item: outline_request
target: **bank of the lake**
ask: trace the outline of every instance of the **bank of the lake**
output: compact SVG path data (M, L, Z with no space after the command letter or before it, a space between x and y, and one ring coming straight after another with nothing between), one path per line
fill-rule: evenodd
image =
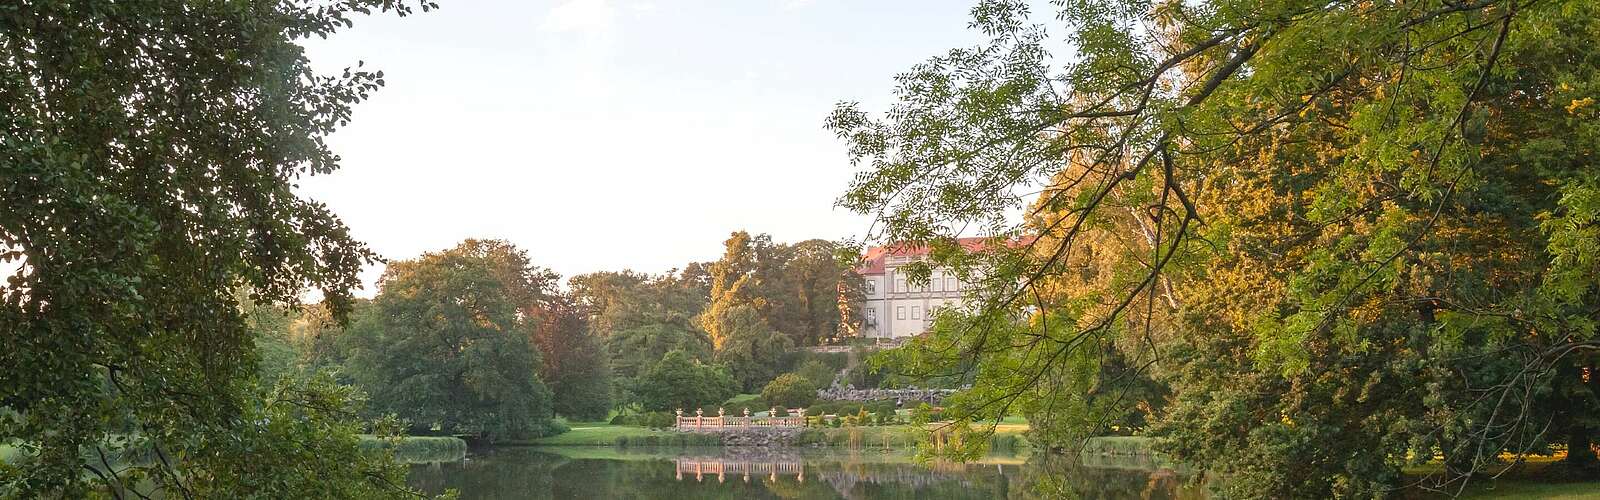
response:
M543 446L620 446L624 447L655 446L723 446L735 432L689 432L602 423L573 423L567 433L531 440L499 443L503 445ZM909 449L916 445L922 434L910 425L886 425L880 426L792 428L786 431L769 431L758 428L748 432L785 432L793 436L786 436L784 442L766 444L797 447L833 447L891 449ZM991 440L991 448L1011 451L1022 450L1029 446L1025 436L1026 426L1011 424L997 428Z
M403 463L429 463L452 462L464 460L467 456L468 446L465 440L451 436L406 436L395 439L381 439L372 435L364 434L360 436L359 446L364 450L392 449L397 459Z
M654 447L544 446L476 450L466 462L413 466L409 483L430 494L455 488L464 500L480 498L595 498L770 499L891 498L948 499L1058 498L1064 495L1086 498L1141 498L1159 500L1197 497L1197 486L1182 475L1163 470L1145 470L1134 467L1085 467L1069 460L1030 460L1022 455L992 454L970 463L918 462L910 451L851 450L833 447L764 449L737 447Z
M1497 479L1478 479L1468 485L1459 498L1489 500L1519 500L1548 499L1561 500L1600 499L1600 481L1573 481L1553 480L1547 468L1558 462L1563 456L1527 456L1522 464ZM1096 463L1096 457L1115 457L1120 463L1129 462L1131 458L1145 458L1150 467L1170 466L1170 462L1157 451L1157 439L1137 436L1103 436L1086 439L1081 455L1084 463ZM1415 485L1426 475L1441 470L1443 464L1432 463L1405 469L1406 484ZM1447 498L1446 494L1426 490L1412 485L1404 494L1404 498L1417 500Z

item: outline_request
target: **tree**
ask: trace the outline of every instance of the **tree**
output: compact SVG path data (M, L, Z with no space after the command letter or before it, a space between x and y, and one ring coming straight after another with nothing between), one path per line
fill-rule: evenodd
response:
M501 241L468 240L450 250L425 254L417 260L391 262L379 282L379 292L369 313L359 318L350 333L358 347L349 362L353 377L370 394L376 412L393 414L410 422L414 429L483 435L490 439L538 437L551 431L551 393L538 376L541 365L539 354L530 341L536 327L523 312L525 300L544 295L551 281L543 270L533 267L523 252Z
M727 366L744 391L754 391L787 369L792 362L793 345L788 337L768 326L752 306L740 305L717 315L718 330L727 336L713 356L714 360Z
M38 453L27 463L0 473L0 479L16 496L81 497L91 488L143 481L171 496L221 496L244 484L294 484L306 491L350 496L399 482L399 469L356 453L339 410L350 396L329 386L301 386L300 393L331 405L326 412L305 410L311 424L281 435L258 416L296 410L250 380L257 372L257 355L233 292L247 284L256 303L294 305L305 287L319 288L339 315L347 311L360 266L374 257L324 205L297 196L291 188L304 176L333 172L339 161L323 138L350 119L352 106L383 84L382 73L357 68L330 76L313 71L296 40L331 35L357 15L378 11L407 14L431 1L355 0L312 7L296 2L254 4L202 2L7 2L0 19L0 207L0 260L9 263L0 305L0 405L9 409L0 436ZM145 445L162 457L109 475L87 474L81 450L119 449ZM283 461L286 443L322 451L323 460Z
M556 297L546 302L541 311L533 342L540 352L543 363L539 373L541 379L547 381L553 393L555 413L577 420L599 420L605 418L611 407L611 371L607 353L597 338L591 335L583 318L575 305L566 297Z
M743 231L734 233L725 243L727 249L724 257L711 266L711 301L699 318L699 323L711 341L716 361L728 366L744 390L755 390L788 368L789 357L788 350L793 347L791 338L772 328L760 311L768 307L770 301L756 293L761 283L756 273L757 250L770 249L770 240L764 236L753 239Z
M669 352L657 363L639 377L633 388L642 407L650 411L671 411L679 409L689 410L720 404L737 393L737 386L732 377L725 369L693 360L688 354L680 350L674 350Z
M818 345L826 341L836 340L855 330L849 323L864 297L863 280L850 263L842 262L838 256L840 247L833 242L813 239L786 246L781 272L772 290L765 292L769 304L776 304L773 324L775 328L788 334L797 346Z
M794 372L804 378L815 388L827 387L831 385L840 371L817 359L811 359L799 365Z
M760 393L763 400L769 404L790 408L808 407L817 400L817 387L810 381L795 373L786 373L776 377L763 388Z
M881 121L846 102L828 121L866 169L840 204L878 217L878 239L931 246L932 264L988 276L976 293L984 312L918 343L905 362L967 356L982 376L952 407L957 425L1062 398L1078 402L1088 427L1125 410L1091 406L1102 390L1141 390L1095 383L1108 369L1154 379L1172 391L1169 407L1149 413L1176 456L1228 477L1233 494L1276 497L1383 496L1397 487L1400 465L1443 453L1448 466L1432 486L1457 488L1501 453L1543 450L1547 422L1558 439L1585 444L1596 427L1580 415L1597 401L1581 374L1595 369L1596 249L1594 93L1600 88L1600 65L1590 45L1600 21L1593 2L1441 1L1395 3L1070 1L1057 4L1062 39L1031 19L1025 2L993 0L974 8L974 25L991 39L977 48L952 51L899 76L899 101ZM963 228L979 228L1000 243L972 253L953 242ZM1064 40L1077 53L1056 61L1045 48ZM1578 471L1590 466L1581 452L1569 461Z
M620 272L600 272L576 276L569 280L572 295L577 304L587 316L593 335L601 339L611 357L611 364L617 377L632 378L646 370L670 350L683 349L696 359L709 359L710 345L695 320L705 306L706 294L695 281L687 277L688 271L681 275L669 273L655 277L624 270Z

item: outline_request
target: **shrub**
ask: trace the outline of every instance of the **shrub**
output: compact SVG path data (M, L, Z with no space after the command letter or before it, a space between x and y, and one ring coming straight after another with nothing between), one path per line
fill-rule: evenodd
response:
M802 364L793 372L806 379L814 388L828 387L832 382L838 370L832 368L820 361L813 359Z
M761 393L762 399L771 404L786 408L791 407L800 407L811 405L816 399L816 387L803 377L793 373L787 373L779 376L763 388Z
M674 413L662 412L649 412L639 416L639 425L650 428L670 428L676 426L676 416Z
M669 411L681 408L687 411L691 408L722 403L737 393L733 377L723 367L698 363L682 350L674 350L666 354L657 364L641 375L634 385L633 391L645 409L657 411Z
M673 433L664 435L619 436L615 439L613 445L621 447L692 446L721 446L721 436L713 434L681 433Z
M853 401L826 400L817 402L806 409L808 415L815 415L834 414L839 415L854 414L864 409L869 413L882 413L887 412L892 413L897 409L893 400L877 400L865 402Z

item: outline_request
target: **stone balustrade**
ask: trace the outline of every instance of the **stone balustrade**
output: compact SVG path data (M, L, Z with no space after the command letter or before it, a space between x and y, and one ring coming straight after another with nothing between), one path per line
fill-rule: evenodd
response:
M747 408L742 416L725 416L725 410L720 409L717 416L709 417L703 416L703 410L696 410L695 416L684 416L682 409L676 410L676 427L683 430L715 430L727 428L766 427L803 427L805 423L805 408L787 409L790 416L782 417L776 416L778 408L774 408L767 416L751 416Z

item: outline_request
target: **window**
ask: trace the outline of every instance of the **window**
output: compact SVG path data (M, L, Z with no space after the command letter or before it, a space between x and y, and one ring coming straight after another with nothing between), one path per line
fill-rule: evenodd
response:
M906 279L897 277L894 284L894 288L890 292L906 292Z
M905 313L906 313L904 306L897 306L896 311L897 319L902 319L900 320L906 319Z
M930 283L932 291L942 291L941 283L943 279L937 275L930 277Z
M864 290L866 294L870 295L875 294L875 282L871 280L864 281Z
M875 323L876 319L876 313L875 308L868 308L866 311L866 319L868 323Z
M911 306L911 319L915 320L919 320L923 318L921 318L921 306Z
M944 278L946 285L946 289L950 291L956 291L960 289L959 280L953 276L947 276Z

